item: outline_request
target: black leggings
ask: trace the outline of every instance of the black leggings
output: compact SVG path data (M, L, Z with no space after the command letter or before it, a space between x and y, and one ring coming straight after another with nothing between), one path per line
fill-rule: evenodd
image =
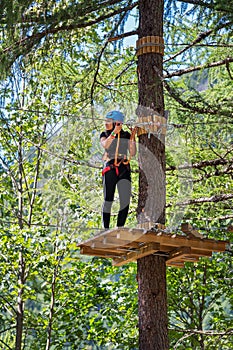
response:
M120 202L120 209L118 213L117 223L117 227L121 227L124 226L128 213L130 201L131 191L131 181L130 166L121 164L118 168L119 170L119 175L117 176L115 168L112 169L105 173L103 178L104 196L104 202L102 211L102 215L104 228L109 228L110 222L111 210L112 204L114 200L114 196L116 187L117 186Z

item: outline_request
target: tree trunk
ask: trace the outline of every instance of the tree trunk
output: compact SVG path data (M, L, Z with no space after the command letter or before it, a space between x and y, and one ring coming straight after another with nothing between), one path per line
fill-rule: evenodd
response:
M167 319L167 312L166 289L166 266L163 257L150 255L150 256L145 257L138 260L138 286L139 308L139 350L168 350Z
M22 348L23 327L24 313L24 303L23 299L24 287L25 280L24 282L25 272L25 263L23 255L23 251L20 251L19 256L19 271L18 282L21 287L18 288L18 305L17 309L16 326L16 330L15 349L17 350L21 350Z
M24 313L24 302L23 298L25 279L25 261L23 251L23 247L22 246L19 253L19 257L18 264L19 262L18 274L18 286L19 284L18 293L18 303L17 307L16 328L15 350L21 350L22 348L23 327ZM22 143L22 139L20 138L18 145L18 154L19 174L18 197L18 215L19 229L22 230L23 228L23 166Z
M166 262L164 257L155 255L151 255L138 260L138 288L139 310L139 350L168 350L167 306L166 289ZM165 224L165 148L163 135L152 135L144 134L139 137L139 198L137 212L139 222L143 222L147 221ZM159 53L147 53L138 56L138 80L139 100L138 115L149 115L159 113L162 117L164 114L164 107L163 86L156 72L162 75L163 56ZM163 14L164 0L139 0L139 38L150 36L163 36Z

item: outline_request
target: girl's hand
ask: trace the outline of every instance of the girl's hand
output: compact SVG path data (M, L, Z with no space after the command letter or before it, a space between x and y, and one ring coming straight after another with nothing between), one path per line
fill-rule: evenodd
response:
M138 128L137 127L133 127L135 128L131 129L131 134L130 138L131 140L135 140L135 136Z
M121 131L122 127L122 123L116 123L116 125L113 131L116 135L117 134Z

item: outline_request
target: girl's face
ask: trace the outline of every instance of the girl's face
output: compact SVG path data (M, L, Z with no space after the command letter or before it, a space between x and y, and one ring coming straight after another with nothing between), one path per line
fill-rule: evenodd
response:
M113 120L112 119L108 119L108 117L105 121L105 126L106 130L111 130L113 127Z

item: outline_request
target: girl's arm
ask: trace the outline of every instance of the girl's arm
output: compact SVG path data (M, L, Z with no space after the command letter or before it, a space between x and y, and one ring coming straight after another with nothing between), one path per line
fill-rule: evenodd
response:
M137 127L136 127L132 130L131 135L129 141L129 152L131 157L135 156L137 150L136 147L136 143L135 136L137 131Z
M104 149L108 149L110 146L115 137L116 136L114 136L110 134L107 138L105 137L101 137L100 142L102 146Z
M121 131L122 125L116 125L114 129L110 135L106 138L107 137L101 137L100 142L104 149L108 149L110 146L112 142L118 133Z

